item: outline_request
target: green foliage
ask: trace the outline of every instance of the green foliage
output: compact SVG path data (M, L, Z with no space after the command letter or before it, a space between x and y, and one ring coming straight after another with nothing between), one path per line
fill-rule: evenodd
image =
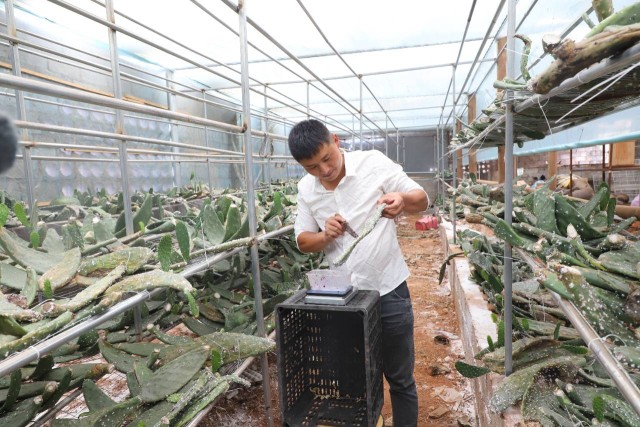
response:
M604 398L603 400L602 395L599 395L594 398L592 403L593 411L595 416L598 421L602 422L604 421L605 405Z
M13 207L14 211L15 214L18 220L26 227L30 227L30 224L29 219L25 211L24 207L20 202L16 202Z
M159 242L157 250L158 250L157 256L160 263L163 271L169 271L171 264L171 255L173 248L173 244L172 239L170 235L164 235Z
M488 347L490 351L491 352L495 351L495 346L493 340L491 336L487 336L487 339Z
M582 346L577 346L565 344L561 346L563 347L562 348L574 354L580 355L584 355L588 353L588 349L586 347Z
M496 343L497 347L504 347L505 343L505 324L503 320L500 320L497 326L498 339Z
M191 293L187 292L186 291L185 295L188 301L189 308L190 310L190 314L194 317L199 317L199 309L196 301L194 297Z
M188 262L190 258L190 245L191 241L190 237L189 232L185 224L181 221L176 221L176 236L181 254L185 262Z
M8 216L10 212L9 208L3 203L4 204L0 204L0 227L3 227L6 223Z
M462 375L466 378L476 378L485 375L492 371L485 367L471 365L461 361L457 361L455 364L455 367L461 375Z
M44 282L43 287L43 294L46 300L47 299L52 299L53 297L53 293L51 285L51 281L48 279L47 278Z
M563 322L562 321L558 321L555 327L554 331L553 336L555 340L559 340L561 327Z
M217 372L223 364L223 361L222 356L220 352L212 349L211 354L211 368L212 372Z
M32 248L36 249L40 247L41 243L40 240L40 236L38 232L36 231L32 231L30 234L30 239Z

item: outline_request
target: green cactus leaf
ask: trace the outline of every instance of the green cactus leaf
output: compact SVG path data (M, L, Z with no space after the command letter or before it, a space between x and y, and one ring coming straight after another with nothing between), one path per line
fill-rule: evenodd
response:
M224 226L216 212L212 206L209 204L203 208L201 215L202 215L202 229L206 238L211 244L216 245L222 243L224 238L225 232Z
M140 397L144 403L152 403L164 399L169 395L178 391L186 384L200 371L207 359L211 350L206 347L202 347L186 353L167 363L149 376L140 381L141 388Z
M24 207L20 202L16 202L13 207L14 213L15 214L17 219L26 227L30 227L30 223Z
M35 249L39 248L40 246L40 234L36 231L32 231L30 234L30 239L31 247Z
M489 369L484 367L472 365L466 363L458 360L455 364L455 368L456 368L458 372L466 378L476 378L485 375L492 371Z
M275 216L278 216L282 214L283 210L282 194L276 190L273 195L273 201L270 208L269 212L268 212L261 221L266 222Z
M11 411L11 410L18 399L20 393L22 377L21 370L17 369L11 373L10 380L10 384L3 404L0 408L0 413Z
M605 405L603 397L601 395L597 395L599 396L594 397L592 404L593 410L595 416L599 422L604 422Z
M559 340L561 327L563 322L562 321L558 321L555 327L554 331L553 336L555 340Z
M171 261L171 255L173 248L173 243L172 239L170 235L164 235L161 239L158 245L158 251L157 256L163 271L169 271L172 264Z
M491 336L487 336L487 340L489 351L493 352L494 350L495 352L495 346L493 340Z
M193 317L198 318L199 316L199 307L196 301L194 296L190 293L186 293L185 296L187 298L189 307L190 313Z
M242 225L241 213L238 207L234 205L231 205L228 210L225 223L225 233L223 238L223 242L229 241L240 229Z
M215 350L211 350L211 368L212 372L217 372L224 363L221 353Z
M43 283L43 294L46 300L47 299L52 299L53 297L53 292L51 282L49 279L45 279Z
M10 257L18 264L24 268L32 267L37 273L42 274L44 273L62 260L62 255L55 253L45 253L32 249L26 247L15 235L4 228L0 228L0 245L4 250L6 254Z
M80 248L76 247L64 252L62 261L48 270L39 278L38 283L41 288L45 287L43 282L48 281L52 292L67 285L75 276L80 266L81 258L81 253Z
M84 380L82 387L83 395L88 408L92 412L96 412L113 406L117 403L107 395L96 385L94 381L88 380Z
M185 224L181 221L176 221L176 236L181 255L185 262L188 262L190 258L190 250L191 240L188 229Z
M117 349L103 340L99 340L99 348L103 358L108 362L114 365L118 371L126 373L133 372L134 364L139 359L123 351Z
M152 216L153 200L153 193L147 193L143 202L139 209L134 214L132 219L134 230L132 231L136 232L141 230L141 224L145 226L147 225ZM126 232L124 213L124 211L118 219L115 228L115 236L119 238L125 236Z
M8 207L4 204L0 204L0 227L4 227L8 218L10 211Z
M499 320L497 327L497 332L498 336L496 344L497 347L504 347L505 343L505 324L503 320Z
M12 411L0 417L0 424L7 426L26 426L31 422L41 407L43 400L41 396L37 396L22 401L15 406Z
M47 374L54 368L55 362L53 356L48 355L41 358L38 362L35 369L29 376L29 380L39 380Z

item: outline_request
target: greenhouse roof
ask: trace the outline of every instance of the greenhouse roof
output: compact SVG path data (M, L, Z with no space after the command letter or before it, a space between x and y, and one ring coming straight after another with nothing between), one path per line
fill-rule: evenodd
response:
M466 102L469 95L476 94L478 113L493 101L496 92L492 85L496 77L497 39L506 35L506 0L452 0L445 2L414 0L399 3L386 1L291 0L251 1L247 3L250 73L252 86L251 103L255 109L265 108L265 84L269 96L266 105L270 111L293 121L306 118L307 96L312 117L326 119L332 130L358 130L361 98L365 132L385 130L428 129L441 124L451 126L454 103L458 106L456 114L466 120ZM229 0L139 0L133 1L115 0L116 24L119 28L118 43L123 63L157 67L159 76L173 69L173 78L191 89L180 89L194 93L195 89L239 100L241 96L240 82L240 55L236 3ZM54 34L57 41L84 39L88 50L104 49L109 43L104 25L105 9L103 0L16 0L17 13L24 13L39 21L42 35ZM540 40L545 33L565 34L576 39L582 38L589 28L581 17L587 11L595 21L589 0L574 0L559 2L520 0L517 4L517 32L528 35L533 41L529 64L533 76L550 63L551 58L544 55ZM613 2L617 10L634 1L625 0ZM523 49L522 42L516 41L517 54Z

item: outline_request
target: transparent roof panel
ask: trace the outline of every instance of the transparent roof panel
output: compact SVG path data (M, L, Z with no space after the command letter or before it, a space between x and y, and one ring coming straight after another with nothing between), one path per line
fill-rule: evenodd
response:
M385 122L394 127L432 126L450 117L454 101L452 79L454 62L459 61L455 76L455 98L462 106L456 111L466 118L467 94L476 94L478 115L495 97L496 59L497 53L495 38L506 36L506 2L499 0L433 2L422 0L409 0L401 3L384 0L247 0L248 18L259 27L247 26L252 108L265 108L264 85L268 85L267 108L293 121L305 117L308 92L311 112L319 117L327 116L351 129L360 109L360 81L353 73L363 76L362 102L366 126L384 128ZM189 86L228 99L240 100L240 51L238 35L239 19L233 7L238 0L184 0L160 2L156 0L114 0L116 24L126 31L117 33L121 62L151 70L162 76L166 70L174 70L174 79ZM99 20L107 19L103 0L64 0L69 5L97 18L93 20L52 3L39 0L15 0L16 12L33 23L42 35L108 57L108 30ZM537 62L532 71L535 76L553 60L542 52L541 38L546 33L566 34L580 40L589 29L580 16L591 9L591 0L542 1L520 0L517 4L517 32L529 36L533 41L529 63ZM616 0L614 6L619 10L635 0ZM315 26L314 22L346 62L337 56ZM516 41L516 62L523 48L522 42ZM287 52L295 56L297 60L289 59Z

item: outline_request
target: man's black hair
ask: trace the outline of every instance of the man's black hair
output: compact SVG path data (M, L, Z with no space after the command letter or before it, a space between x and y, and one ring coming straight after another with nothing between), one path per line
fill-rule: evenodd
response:
M535 175L533 178L534 181L537 181L538 179L537 175L536 177Z
M297 123L291 130L288 137L288 143L291 154L296 161L309 159L316 155L323 144L331 143L331 134L325 125L317 120L311 119Z
M541 175L540 178L540 180L545 181L546 179L545 175Z

